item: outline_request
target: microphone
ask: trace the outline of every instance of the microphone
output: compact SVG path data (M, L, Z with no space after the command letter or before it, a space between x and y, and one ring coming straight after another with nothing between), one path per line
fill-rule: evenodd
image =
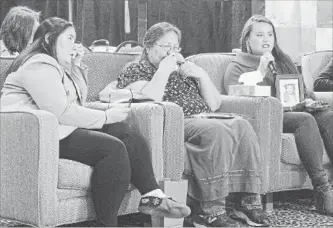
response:
M268 63L268 67L271 72L275 78L276 74L277 76L277 71L274 64L273 65L273 61L271 61Z

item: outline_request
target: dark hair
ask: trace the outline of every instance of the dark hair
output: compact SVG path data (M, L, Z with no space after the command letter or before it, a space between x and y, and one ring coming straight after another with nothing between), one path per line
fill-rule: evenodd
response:
M62 32L69 27L73 27L73 24L63 19L56 17L52 17L43 21L37 29L34 35L33 43L21 52L17 58L13 62L9 69L8 74L15 71L28 60L32 56L39 53L43 53L49 55L57 60L56 49L56 43L57 39Z
M161 22L155 24L149 28L144 37L143 43L144 47L143 51L142 52L142 58L147 58L147 48L149 48L153 46L159 39L167 33L172 32L176 33L178 37L178 40L180 43L181 39L181 31L175 26L167 22Z
M241 37L240 42L242 52L249 52L249 51L246 44L249 38L250 34L252 30L253 24L260 22L266 23L272 26L274 35L274 41L275 39L274 46L272 52L273 57L274 56L278 71L282 71L279 73L290 74L295 74L299 73L295 65L292 61L290 57L282 51L278 44L277 40L276 31L274 26L272 22L266 17L262 15L253 15L246 23L244 26Z
M10 9L10 10L5 17L2 23L0 30L0 39L2 39L5 46L12 55L16 52L20 53L24 49L26 48L30 40L33 35L33 30L35 27L35 23L39 23L40 13L33 10L27 7L23 6L18 6Z

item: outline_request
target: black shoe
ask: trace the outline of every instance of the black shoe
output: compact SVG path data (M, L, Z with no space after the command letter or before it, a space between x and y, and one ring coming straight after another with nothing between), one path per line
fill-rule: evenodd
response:
M264 211L260 208L252 207L254 208L243 206L236 206L229 215L231 218L235 219L239 219L247 223L248 225L256 227L269 227L270 223L268 217Z
M329 183L326 184L318 187L317 186L314 190L314 194L315 206L318 211L319 212L323 214L333 216L333 189L331 184Z
M227 213L222 213L224 214L214 215L209 215L195 214L193 219L193 223L194 227L239 227L239 223L228 216Z

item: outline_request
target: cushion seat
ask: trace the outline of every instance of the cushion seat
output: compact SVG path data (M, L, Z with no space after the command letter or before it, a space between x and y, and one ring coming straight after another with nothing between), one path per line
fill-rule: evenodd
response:
M297 165L301 166L302 165L297 149L294 134L288 133L283 133L282 136L282 147L281 156L280 158L282 163L288 164ZM323 159L323 165L329 164L330 162L330 160L325 149L324 148Z
M59 159L59 163L58 184L58 189L65 190L77 190L76 194L81 191L86 191L90 192L91 181L91 177L93 172L93 168L92 167L79 162L74 161L66 159ZM134 185L130 184L128 188L128 191L135 189Z

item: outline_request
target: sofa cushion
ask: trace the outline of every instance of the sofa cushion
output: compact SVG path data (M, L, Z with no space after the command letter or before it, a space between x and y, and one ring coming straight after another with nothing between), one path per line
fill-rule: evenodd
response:
M65 159L59 159L58 182L58 189L71 190L81 190L76 192L79 194L82 194L80 191L90 191L91 178L93 170L93 168L92 167L76 161ZM137 188L132 184L131 183L126 191L131 191ZM63 192L62 195L65 195L68 194Z
M83 55L82 62L87 65L89 71L88 76L89 74L88 85L88 94L87 101L99 101L99 94L108 84L117 79L123 68L130 62L134 61L140 57L140 53L120 53L98 52L93 52Z
M295 139L294 134L290 134L284 133L282 136L281 162L285 163L286 164L301 165L301 161L297 151ZM323 163L324 165L330 163L330 160L327 154L326 150L324 150L323 157Z
M93 168L89 166L82 163L66 159L60 159L59 162L59 166L58 187L59 189L63 189L84 190L88 190L90 187L90 180L92 175L93 169Z
M225 71L226 70L228 65L234 58L236 54L234 53L203 53L187 57L186 60L188 60L192 62L205 69L216 87L221 94L226 94L226 91L224 90L224 86L223 82Z

